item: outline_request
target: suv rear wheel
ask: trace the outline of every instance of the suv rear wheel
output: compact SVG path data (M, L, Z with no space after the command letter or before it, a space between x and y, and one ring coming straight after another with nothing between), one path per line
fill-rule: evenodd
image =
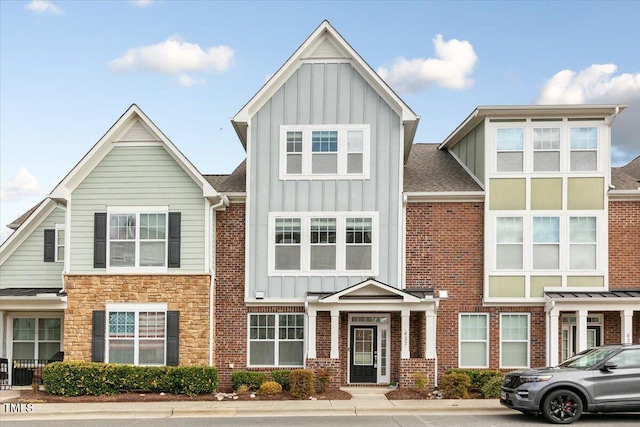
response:
M575 393L572 391L564 389L557 389L559 390L552 391L544 400L542 407L542 412L545 418L550 422L554 424L569 424L577 420L581 416L583 409L582 399Z

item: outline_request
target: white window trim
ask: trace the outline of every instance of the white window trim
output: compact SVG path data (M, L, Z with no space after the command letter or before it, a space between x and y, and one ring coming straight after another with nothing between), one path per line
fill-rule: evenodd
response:
M599 165L600 152L601 142L601 133L599 127L587 123L590 123L586 121L584 125L572 125L568 126L567 144L569 152L568 172L573 174L574 173L580 174L589 173L596 173L600 170ZM595 128L596 132L596 148L591 148L583 149L579 148L575 149L571 148L571 130L580 128ZM595 152L596 156L596 169L594 170L575 171L571 170L571 156L573 152Z
M489 355L490 341L490 330L489 317L488 313L459 313L458 320L458 368L488 368L490 363ZM487 362L485 365L469 366L463 366L461 362L462 358L462 345L463 341L461 337L462 327L462 323L461 318L470 315L481 316L485 318L486 324L486 340L466 340L463 342L482 342L486 343L486 351L485 358Z
M536 210L530 217L530 229L531 237L530 235L531 258L529 263L530 267L530 271L534 272L537 274L542 271L553 272L561 271L563 264L563 257L567 258L562 251L564 247L568 248L568 243L563 241L563 229L568 227L567 222L559 215L538 214ZM534 218L558 218L558 242L538 242L534 241L534 223L533 225ZM543 245L555 245L558 249L558 269L536 269L534 266L534 256L533 254L535 246L540 246Z
M501 369L504 368L510 369L515 368L529 368L531 363L531 330L530 313L500 313L500 322L499 331L500 335L499 348L500 357L499 365ZM521 343L525 341L521 340L513 340L503 341L503 316L526 316L527 320L527 338L526 342L527 346L527 357L526 355L527 365L503 365L503 348L502 346L503 342L514 342Z
M496 124L494 131L495 157L495 173L500 175L509 174L520 174L526 171L527 153L527 144L528 130L525 122L517 122L511 123L505 122L501 122ZM498 131L503 129L522 129L523 133L523 145L522 149L513 150L509 149L503 150L498 149L497 145L498 135ZM500 153L522 153L522 171L498 171L498 158Z
M562 142L566 139L565 135L566 131L562 126L562 122L548 122L544 123L533 122L530 131L531 137L531 164L530 169L532 173L539 174L558 174L562 170L563 158ZM534 142L534 129L558 129L560 134L559 148L555 149L551 148L546 148L536 149ZM535 153L552 153L554 152L558 153L559 159L558 170L554 171L535 171ZM525 142L526 140L527 133L525 130ZM554 126L553 123L557 123Z
M55 246L54 253L55 251L54 258L55 262L64 262L64 256L63 258L59 258L59 249L60 247L65 248L65 244L60 245L59 240L59 232L61 231L65 232L65 242L67 238L65 228L65 224L55 224L55 243L54 248Z
M61 320L60 352L64 350L64 322L63 315L58 312L16 312L7 316L7 359L13 359L13 342L34 342L34 356L38 351L38 347L36 344L40 342L58 342L51 340L36 340L32 341L22 340L13 340L13 320L16 319L34 318L36 321L36 337L39 333L38 328L38 319L49 319L56 318ZM8 373L12 376L12 370Z
M338 124L334 125L280 125L279 176L279 180L356 180L369 179L370 175L370 124ZM336 174L315 174L311 173L312 156L311 137L312 131L327 131L329 130L338 131L338 165ZM347 131L352 130L363 130L363 169L362 173L347 173ZM287 160L287 131L301 131L303 135L302 148L302 174L287 174L286 170Z
M266 368L281 367L284 369L288 369L303 368L306 356L307 340L307 323L306 314L299 312L292 312L282 313L267 312L263 313L248 313L246 321L247 321L247 367L262 367ZM302 365L279 365L279 345L280 340L279 336L280 316L285 316L288 315L301 315L303 319L303 323L302 327L303 333L303 340L294 340L286 339L281 341L290 342L297 342L302 341L303 344ZM255 315L275 315L275 321L274 325L275 331L273 340L267 339L262 340L258 339L254 340L250 339L251 329L251 316ZM251 341L274 341L274 365L253 365L250 363L251 357Z
M168 257L169 211L168 206L111 206L107 207L106 254L106 260L107 264L106 273L168 273ZM140 229L140 214L148 214L158 213L165 213L166 219L164 266L138 266L140 255L140 241L139 237ZM112 214L136 214L135 260L136 266L116 267L110 265L110 246L111 241L110 236L110 222Z
M599 238L601 223L597 215L582 215L574 214L568 216L567 237L567 266L569 271L574 272L591 272L595 269L584 269L570 268L571 262L571 245L584 246L595 246L595 268L597 271L600 255L598 250L600 238ZM571 218L595 218L596 227L595 242L578 242L572 243L570 235L571 229Z
M167 317L168 305L164 303L106 303L105 322L105 362L109 364L109 347L110 343L109 330L109 314L112 312L134 312L134 360L134 365L139 366L166 366L167 350L166 352L167 340ZM141 312L165 312L165 330L164 345L164 359L163 364L141 365L139 363L139 314ZM158 341L158 338L153 339Z
M526 228L525 220L522 216L516 215L497 215L494 219L494 246L493 267L494 271L499 272L507 272L522 271L519 269L499 269L497 265L498 258L497 255L497 249L499 245L520 245L522 253L523 268L525 264L525 244L526 240L525 233L525 226ZM497 223L499 218L520 218L522 221L522 242L498 242L498 236L497 238L498 228Z
M379 224L379 214L375 212L270 212L268 220L268 276L377 276L379 268L379 243L380 239ZM301 218L301 253L300 270L275 270L275 222L277 218ZM310 270L310 254L311 250L310 235L310 224L311 218L336 218L336 270ZM346 270L346 249L347 245L345 240L346 218L362 218L371 219L372 225L372 257L370 270Z

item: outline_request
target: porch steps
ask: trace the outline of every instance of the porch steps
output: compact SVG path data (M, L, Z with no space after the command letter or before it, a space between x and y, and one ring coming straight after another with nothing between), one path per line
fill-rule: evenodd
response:
M342 387L341 390L346 392L352 395L352 400L361 401L387 401L385 394L390 390L386 387L360 386L350 386L348 387Z

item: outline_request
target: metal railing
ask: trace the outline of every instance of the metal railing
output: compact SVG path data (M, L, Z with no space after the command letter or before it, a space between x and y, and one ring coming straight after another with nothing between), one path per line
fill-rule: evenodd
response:
M35 380L40 381L43 367L48 363L48 359L12 359L11 386L24 386L31 385Z

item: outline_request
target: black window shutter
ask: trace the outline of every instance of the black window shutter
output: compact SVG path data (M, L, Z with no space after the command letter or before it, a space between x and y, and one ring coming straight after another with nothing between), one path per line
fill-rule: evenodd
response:
M107 213L95 213L94 220L94 268L106 268L106 248L107 218Z
M167 311L167 333L166 356L166 366L177 366L179 363L179 311Z
M91 358L92 362L104 362L105 357L105 343L106 321L106 315L105 311L93 311L92 322L92 347Z
M55 262L55 229L44 229L44 262Z
M168 268L180 268L180 256L181 234L181 212L169 212L169 228L168 232L169 236L168 241Z

